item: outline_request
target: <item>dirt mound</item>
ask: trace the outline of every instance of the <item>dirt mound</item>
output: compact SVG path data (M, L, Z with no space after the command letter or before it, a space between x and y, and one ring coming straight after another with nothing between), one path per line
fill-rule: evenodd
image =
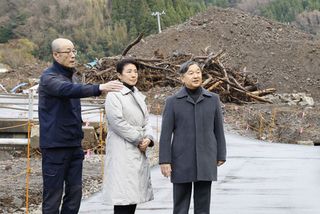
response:
M36 79L39 79L41 74L45 68L49 66L49 64L44 62L38 61L38 62L31 64L27 64L11 70L5 73L0 73L0 83L8 92L14 88L16 86L21 83L26 83L26 85L20 88L15 92L21 92L22 88L23 89L29 88L35 84L36 84ZM0 87L0 93L3 93L2 89Z
M276 22L257 16L252 16L243 12L233 9L210 8L207 12L195 16L183 24L168 28L158 35L152 35L146 38L131 50L128 54L144 57L149 57L155 54L167 56L174 52L177 54L182 53L203 54L203 51L208 45L213 52L217 52L222 49L228 53L228 57L226 60L226 66L233 68L256 74L259 78L262 87L273 87L278 89L278 92L302 92L311 93L318 103L320 99L320 76L319 72L320 58L320 40L315 39L311 34L304 33L293 27Z

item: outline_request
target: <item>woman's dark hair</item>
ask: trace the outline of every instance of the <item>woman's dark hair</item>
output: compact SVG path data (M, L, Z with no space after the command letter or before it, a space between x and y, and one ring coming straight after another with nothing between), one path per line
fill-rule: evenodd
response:
M136 60L128 58L127 59L123 59L118 62L117 61L116 67L116 71L121 74L123 71L124 67L128 64L134 64L137 68L138 69L139 69L139 65Z
M199 66L200 67L198 63L194 61L189 61L191 60L187 61L180 65L180 67L178 71L181 75L182 74L186 73L191 65L195 64Z

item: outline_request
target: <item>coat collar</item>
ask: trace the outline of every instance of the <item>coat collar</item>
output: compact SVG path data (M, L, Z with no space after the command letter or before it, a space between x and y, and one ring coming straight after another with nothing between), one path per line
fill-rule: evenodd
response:
M120 91L122 95L126 95L130 93L131 92L132 92L129 88L124 86L121 90L122 91ZM134 92L140 91L134 86L133 89L134 87Z
M127 95L131 93L131 94L138 105L145 116L147 113L147 109L145 104L145 100L146 96L144 95L134 86L134 92L132 92L129 88L125 87L122 88L120 92L123 96Z
M178 92L176 96L177 96L178 100L179 99L186 97L187 97L187 101L193 103L193 104L198 103L204 99L206 97L211 97L212 95L209 91L205 90L202 86L201 88L202 90L198 100L196 101L198 102L194 102L194 101L189 95L185 87L182 87Z
M75 68L68 68L60 64L54 60L53 62L53 66L55 69L57 71L63 75L69 78L73 78L72 77L75 71Z

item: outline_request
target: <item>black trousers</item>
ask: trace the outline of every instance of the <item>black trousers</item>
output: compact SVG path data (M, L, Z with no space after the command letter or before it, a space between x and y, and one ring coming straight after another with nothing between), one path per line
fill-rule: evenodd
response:
M173 186L173 193L174 207L173 214L188 214L189 209L192 190L192 184L194 189L193 193L194 203L194 214L209 214L210 212L211 187L211 181L196 181L198 182L188 183L174 183Z
M136 204L131 204L133 205L115 205L114 208L114 214L134 214L136 209L137 204L136 206Z
M82 170L84 155L83 151L81 147L71 148L62 148L46 149L42 149L42 163L43 185L43 191L42 214L77 214L79 210L82 194ZM59 210L63 193L63 189L64 191L63 202L61 208L61 213Z

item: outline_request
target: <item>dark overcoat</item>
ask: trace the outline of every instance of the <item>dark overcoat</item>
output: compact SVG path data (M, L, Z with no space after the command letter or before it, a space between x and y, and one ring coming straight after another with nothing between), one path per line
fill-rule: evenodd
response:
M174 183L182 183L200 181L210 181L217 180L217 160L226 160L226 145L223 126L223 117L220 104L219 96L202 88L201 94L196 103L188 94L184 86L179 92L174 95L167 98L163 113L160 141L159 164L169 163L172 167L171 180Z

